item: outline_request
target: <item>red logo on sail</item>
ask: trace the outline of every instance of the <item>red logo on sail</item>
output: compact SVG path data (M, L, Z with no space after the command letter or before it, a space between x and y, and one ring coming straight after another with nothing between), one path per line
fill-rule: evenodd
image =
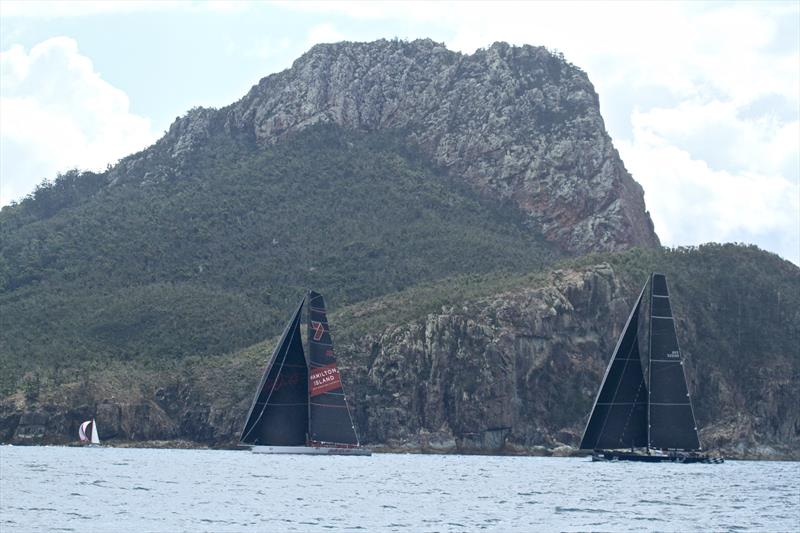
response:
M339 373L335 363L323 367L311 369L309 377L309 384L310 396L316 396L334 390L341 388L341 382Z
M313 341L320 341L325 331L324 325L320 322L314 321L310 322L312 328L314 331Z

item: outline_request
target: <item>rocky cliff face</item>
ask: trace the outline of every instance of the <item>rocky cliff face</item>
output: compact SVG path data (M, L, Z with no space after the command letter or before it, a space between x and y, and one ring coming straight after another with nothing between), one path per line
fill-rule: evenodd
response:
M565 446L577 447L609 358L639 287L629 285L607 264L586 269L555 271L545 284L447 308L419 320L390 329L353 346L354 353L371 353L368 374L352 385L358 391L359 423L371 440L395 448L485 452L495 450L532 452L543 447L558 450ZM678 299L673 305L677 310L677 324L703 447L722 450L730 456L771 457L800 457L800 413L789 406L800 404L800 394L794 386L798 376L798 362L789 352L754 363L751 353L738 353L714 334L711 344L721 348L716 359L698 349L702 338L709 335L699 310ZM740 363L754 374L750 383L742 380Z
M487 195L511 202L529 215L532 224L551 241L570 253L616 250L636 246L651 247L660 244L644 204L642 188L630 177L606 132L593 86L584 72L542 47L515 47L499 42L472 55L457 54L430 40L408 42L383 40L370 43L343 43L315 46L286 71L263 78L241 101L219 111L198 108L176 121L157 149L166 151L178 168L158 171L165 175L180 174L180 163L192 157L192 150L220 131L260 146L275 144L301 129L317 123L334 123L356 131L398 130L451 175ZM112 174L112 179L132 176L145 181L154 178L154 171L136 170L140 161L153 155L147 152L124 161Z
M586 271L561 271L554 273L549 283L541 287L528 288L453 307L367 338L354 349L356 353L371 353L373 357L364 385L355 385L363 395L360 423L372 440L399 448L406 446L456 451L527 450L577 443L585 417L606 363L604 356L613 347L615 328L629 312L619 280L608 266L602 266Z
M351 336L345 323L337 338L340 366L363 442L390 450L501 453L543 453L547 450L567 451L577 445L613 346L638 290L609 265L602 264L592 267L555 271L545 281L488 297L447 306L434 313L364 336ZM27 404L18 395L13 406L8 400L0 411L0 440L22 443L71 441L78 423L96 413L102 438L135 439L184 439L207 444L232 444L238 435L265 357L262 348L253 360L233 359L223 371L178 373L164 381L153 375L151 388L142 387L122 401L112 399L111 391L75 391L72 397ZM796 384L798 367L791 354L782 354L750 370L745 380L735 354L717 338L712 340L730 362L725 366L697 349L705 332L693 325L704 321L682 301L686 297L673 299L702 444L732 456L800 458L800 413L794 408L800 400ZM231 387L233 383L247 383L248 387Z

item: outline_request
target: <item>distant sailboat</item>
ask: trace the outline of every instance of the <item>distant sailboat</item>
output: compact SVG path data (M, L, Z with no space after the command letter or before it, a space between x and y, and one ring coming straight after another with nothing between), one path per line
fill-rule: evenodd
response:
M355 429L343 389L333 350L333 344L326 315L324 299L321 294L311 291L301 302L286 327L264 371L248 414L240 439L240 444L250 446L252 451L258 453L298 454L370 455L369 451L361 447ZM308 304L308 353L304 352L300 329L303 305Z
M582 438L580 449L595 450L592 457L594 461L625 460L652 462L696 462L713 463L722 462L722 458L709 456L701 451L695 418L685 376L682 356L678 343L666 280L664 274L653 274L640 293L619 339L606 372ZM639 317L642 301L649 282L650 289L649 322L649 345L643 360L640 354Z
M79 428L79 437L82 442L88 442L93 445L99 445L100 443L97 427L94 417L92 420L83 422Z

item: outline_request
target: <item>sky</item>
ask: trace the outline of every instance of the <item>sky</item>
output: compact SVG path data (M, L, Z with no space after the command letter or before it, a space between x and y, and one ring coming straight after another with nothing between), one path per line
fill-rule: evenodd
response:
M220 107L240 99L260 78L287 68L314 44L326 42L430 38L467 55L496 41L546 46L587 72L598 93L605 124L629 172L644 188L647 207L663 244L673 246L695 245L709 241L753 243L800 265L800 2L491 2L309 2L139 1L89 2L0 0L0 206L20 200L40 183L72 168L101 170L160 138L176 118L195 106Z

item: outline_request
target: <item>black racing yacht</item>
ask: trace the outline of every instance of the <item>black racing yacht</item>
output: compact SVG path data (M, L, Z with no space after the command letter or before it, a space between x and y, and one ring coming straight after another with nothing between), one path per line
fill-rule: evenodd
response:
M653 273L643 287L617 343L604 377L583 435L580 449L593 450L592 461L622 461L698 463L722 463L723 458L705 453L700 445L695 418L686 380L682 355L678 343L666 279L663 274ZM646 323L640 325L640 312L648 285L650 289ZM647 337L645 351L640 346L640 337Z

